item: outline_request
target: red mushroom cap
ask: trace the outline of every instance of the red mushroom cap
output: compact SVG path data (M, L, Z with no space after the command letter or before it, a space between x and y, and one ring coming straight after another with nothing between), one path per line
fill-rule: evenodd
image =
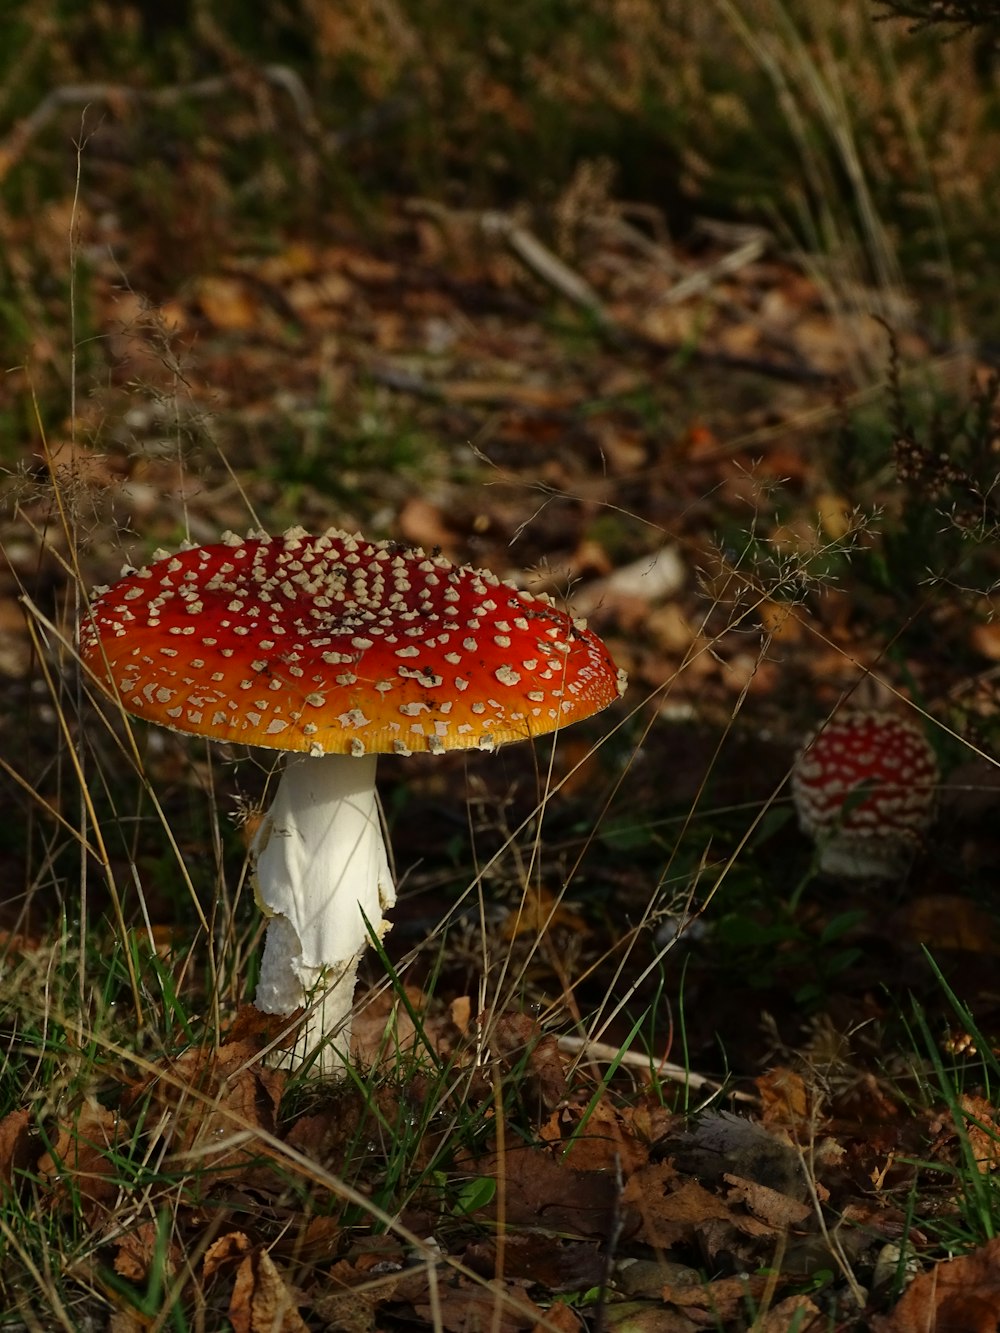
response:
M891 875L904 866L918 839L933 821L938 775L937 759L921 728L904 717L883 710L849 710L837 714L802 747L792 773L792 794L802 829L820 842L820 867L833 873L861 875Z
M80 655L100 679L110 678L126 711L169 728L221 740L315 754L430 751L475 747L484 749L552 731L603 709L624 691L624 678L598 637L543 598L519 591L488 572L455 566L441 557L332 530L316 538L296 528L279 537L225 535L222 541L161 558L96 594L80 634Z

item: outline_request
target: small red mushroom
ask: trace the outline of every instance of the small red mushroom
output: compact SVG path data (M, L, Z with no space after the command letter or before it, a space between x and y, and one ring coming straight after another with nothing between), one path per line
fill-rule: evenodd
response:
M299 1036L296 1059L318 1051L317 1068L333 1073L343 1065L329 1038L347 1049L356 972L371 930L381 936L395 895L377 809L375 770L377 754L495 747L558 730L605 708L624 691L624 677L597 636L542 597L519 591L489 572L455 566L444 558L332 530L316 538L294 528L281 537L224 535L222 542L166 555L96 594L80 632L81 658L128 712L175 730L219 740L293 751L253 846L255 897L269 921L255 1002L265 1012L290 1013L305 1003L313 1006Z
M881 708L840 711L807 741L796 758L790 785L801 828L817 841L820 869L833 876L890 879L904 871L934 815L938 774L937 757L917 723Z

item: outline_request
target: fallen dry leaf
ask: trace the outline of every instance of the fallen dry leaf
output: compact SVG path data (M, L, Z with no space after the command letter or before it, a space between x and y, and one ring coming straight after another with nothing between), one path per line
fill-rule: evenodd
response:
M471 1019L472 1009L471 996L460 996L452 1001L449 1008L450 1019L460 1034L464 1036L468 1031Z
M229 332L252 330L259 321L260 305L255 294L242 279L217 275L206 275L197 282L194 295L206 318L218 329Z
M391 1289L381 1287L375 1290L323 1292L312 1299L312 1307L317 1317L326 1321L325 1325L342 1333L375 1333L378 1326L377 1321L378 1306L384 1301L391 1298Z
M828 1326L826 1319L810 1298L804 1295L794 1295L786 1298L757 1319L754 1324L755 1333L817 1333Z
M572 1242L541 1232L533 1236L508 1235L500 1245L492 1239L479 1240L469 1245L462 1256L462 1265L488 1280L500 1274L506 1279L544 1288L551 1292L569 1292L589 1289L599 1284L605 1271L605 1261L597 1242Z
M115 1241L116 1253L113 1264L115 1272L130 1282L143 1285L148 1279L159 1248L158 1228L154 1222L146 1221L131 1231L117 1237ZM168 1244L163 1255L162 1276L173 1279L183 1259L181 1249L172 1239Z
M919 1275L911 1282L893 1311L887 1316L875 1316L872 1321L872 1333L995 1333L1000 1322L1000 1239L994 1239L968 1255L941 1263Z
M646 610L650 604L662 601L679 593L686 581L688 570L676 546L665 546L617 569L605 578L595 580L573 591L569 604L575 616L589 616L600 606L605 607L621 601L635 599Z
M663 1288L662 1297L663 1301L685 1311L704 1310L711 1312L714 1320L732 1319L747 1312L749 1302L757 1302L766 1290L771 1279L764 1275L749 1274L723 1278L702 1284L669 1284Z
M577 1170L603 1170L623 1173L626 1177L647 1163L649 1155L648 1142L636 1136L630 1127L630 1117L624 1116L606 1097L602 1097L587 1113L585 1123L565 1150L566 1159ZM571 1123L578 1120L578 1114L574 1113Z
M359 1087L344 1081L331 1087L322 1109L313 1114L301 1116L287 1129L284 1138L289 1147L335 1171L341 1170L344 1162L355 1149L360 1137L385 1133L385 1127L409 1122L426 1089L417 1075L401 1089L387 1083ZM432 1136L426 1135L412 1148L414 1164L426 1162L434 1152Z
M404 540L427 551L438 549L448 558L453 560L461 556L459 543L455 533L449 526L448 516L439 506L420 496L413 495L407 498L396 519L398 531Z
M27 1110L16 1110L10 1112L0 1120L0 1186L7 1187L12 1185L15 1171L27 1169L31 1162L31 1142L30 1137L31 1113Z
M803 638L803 628L799 613L798 607L791 603L764 599L756 609L764 630L774 641L786 644L798 642Z
M996 1122L996 1109L990 1102L981 1096L962 1094L959 1104L964 1120L961 1134L967 1142L978 1170L984 1175L1000 1166L1000 1129ZM960 1132L950 1115L946 1113L941 1116L934 1126L937 1132L929 1152L933 1158L954 1156L953 1147L958 1143Z
M149 1327L149 1321L130 1310L118 1310L111 1315L107 1327L107 1333L146 1333Z
M995 621L973 625L969 635L970 644L974 651L991 661L1000 661L1000 625Z
M274 1042L287 1030L294 1015L272 1015L264 1013L251 1004L241 1004L238 1009L234 1019L226 1034L224 1047L242 1046L249 1050L262 1051ZM253 834L264 816L255 810L240 827L247 847L252 843ZM290 1044L294 1038L290 1036L286 1039Z
M995 919L987 910L968 898L958 894L923 895L908 902L891 917L888 928L894 933L917 944L930 944L936 949L950 949L993 955L1000 955L1000 936Z
M243 1259L237 1273L229 1309L229 1318L235 1333L310 1333L298 1311L298 1304L266 1249L258 1249Z
M272 1246L272 1255L280 1259L287 1259L300 1264L321 1265L331 1263L337 1256L344 1230L337 1218L323 1215L309 1217L305 1212L297 1211L290 1216L287 1226Z
M203 1277L206 1281L213 1277L226 1266L242 1260L252 1247L249 1237L244 1232L233 1232L220 1237L211 1244L205 1254L203 1262Z
M733 1187L728 1196L728 1202L742 1202L752 1215L776 1230L784 1232L793 1227L800 1227L812 1217L813 1209L809 1204L792 1199L780 1192L753 1181L749 1181L735 1175L727 1174L722 1179Z
M504 925L504 937L510 940L524 934L536 936L559 927L565 927L581 937L590 934L588 924L582 917L566 908L559 897L543 886L531 886L526 888L517 906L510 912Z
M965 1119L965 1133L978 1170L984 1175L1000 1166L1000 1130L996 1122L996 1109L985 1097L963 1094L960 1100L960 1106Z
M807 1127L810 1120L810 1098L803 1080L795 1071L782 1067L776 1067L755 1080L762 1104L761 1121L764 1127L771 1129L779 1127L797 1131Z
M422 1036L418 1032L408 1009L392 991L380 991L362 1000L355 1013L352 1028L352 1054L358 1063L366 1067L393 1066L402 1052L412 1050L426 1038L433 1046L444 1021L427 1014L428 999L418 987L408 985L405 989L410 1008L420 1017Z
M37 1164L38 1175L52 1186L51 1198L58 1206L75 1203L77 1198L83 1201L85 1212L93 1218L101 1209L110 1206L119 1194L120 1172L109 1156L109 1151L128 1131L128 1127L117 1114L94 1103L87 1103L73 1123L59 1126L52 1149L43 1154Z
M551 1110L564 1103L569 1091L563 1058L559 1052L557 1039L553 1034L544 1032L540 1025L528 1015L519 1013L502 1013L490 1025L489 1031L492 1047L509 1068L516 1069L529 1080L528 1094L539 1098L546 1109Z
M121 484L125 469L121 464L117 464L106 454L73 440L58 440L48 443L43 457L56 486L86 486L101 488Z
M419 1317L449 1333L477 1333L488 1328L496 1333L515 1333L531 1329L544 1320L544 1311L519 1288L473 1284L463 1278L451 1283L438 1283L436 1303L420 1301L413 1303Z
M562 1302L556 1302L545 1311L544 1323L539 1323L534 1326L531 1333L578 1333L584 1326L581 1315Z
M209 1164L214 1172L244 1168L267 1151L253 1132L275 1133L277 1112L286 1078L285 1073L262 1066L256 1041L229 1042L216 1050L208 1047L192 1049L175 1061L165 1064L161 1073L149 1077L131 1091L127 1104L134 1106L142 1097L149 1096L149 1119L160 1116L161 1133L169 1139L174 1158L193 1155Z
M563 1161L560 1155L525 1147L512 1147L502 1153L468 1160L464 1168L480 1175L504 1179L504 1207L508 1225L541 1227L580 1237L606 1236L612 1227L622 1223L627 1234L636 1228L633 1211L620 1205L617 1186L613 1175L602 1171L577 1171ZM495 1216L496 1204L482 1210L476 1216L484 1218Z
M685 1181L675 1189L667 1188L676 1182L676 1169L669 1163L650 1164L634 1173L627 1182L623 1194L623 1202L632 1206L642 1218L637 1238L654 1247L668 1249L681 1242L693 1242L695 1226L711 1218L729 1221L732 1213L725 1201L694 1180Z

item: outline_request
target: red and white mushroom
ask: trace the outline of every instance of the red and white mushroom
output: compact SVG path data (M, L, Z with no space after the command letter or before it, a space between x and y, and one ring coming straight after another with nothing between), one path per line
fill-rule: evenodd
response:
M543 598L519 591L488 572L453 565L444 558L331 530L316 538L296 528L275 539L258 533L158 556L147 568L126 570L120 583L97 591L80 633L81 658L130 713L175 730L228 742L301 752L289 761L253 844L255 892L269 923L254 1004L266 1012L286 1014L307 1003L313 1007L298 1036L294 1059L316 1052L318 1068L333 1073L347 1047L356 971L371 929L380 935L389 927L383 914L396 900L374 792L377 754L487 749L561 729L602 709L623 693L625 680L598 637Z
M831 875L856 878L892 878L905 870L921 838L933 821L938 777L937 759L921 728L913 721L884 709L855 709L840 711L808 740L797 756L792 774L792 795L802 829L817 841L820 869Z

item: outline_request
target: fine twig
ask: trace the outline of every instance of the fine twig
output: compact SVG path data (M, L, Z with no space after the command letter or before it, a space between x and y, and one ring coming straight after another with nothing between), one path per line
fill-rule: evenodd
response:
M678 304L692 296L707 294L720 279L735 273L760 259L767 249L767 237L760 235L748 240L707 266L680 279L653 303L653 308Z
M66 85L51 90L28 115L22 118L0 144L0 181L20 159L30 142L66 108L100 104L112 106L126 104L166 109L188 101L216 98L234 89L239 90L252 86L254 78L273 85L286 93L304 130L313 137L317 137L319 128L310 97L299 75L286 65L270 64L250 70L208 77L192 82L151 89L103 82Z
M666 1060L654 1062L649 1055L636 1051L621 1052L618 1046L570 1034L558 1036L558 1048L562 1053L576 1056L581 1054L588 1059L617 1063L647 1073L654 1072L659 1077L675 1082L685 1083L693 1089L714 1092L725 1091L727 1096L744 1103L757 1104L758 1099L750 1093L728 1089L726 1084Z
M594 288L575 272L535 235L509 214L489 210L481 215L480 224L485 236L502 238L514 254L539 277L569 301L583 310L607 331L616 333L614 322Z

